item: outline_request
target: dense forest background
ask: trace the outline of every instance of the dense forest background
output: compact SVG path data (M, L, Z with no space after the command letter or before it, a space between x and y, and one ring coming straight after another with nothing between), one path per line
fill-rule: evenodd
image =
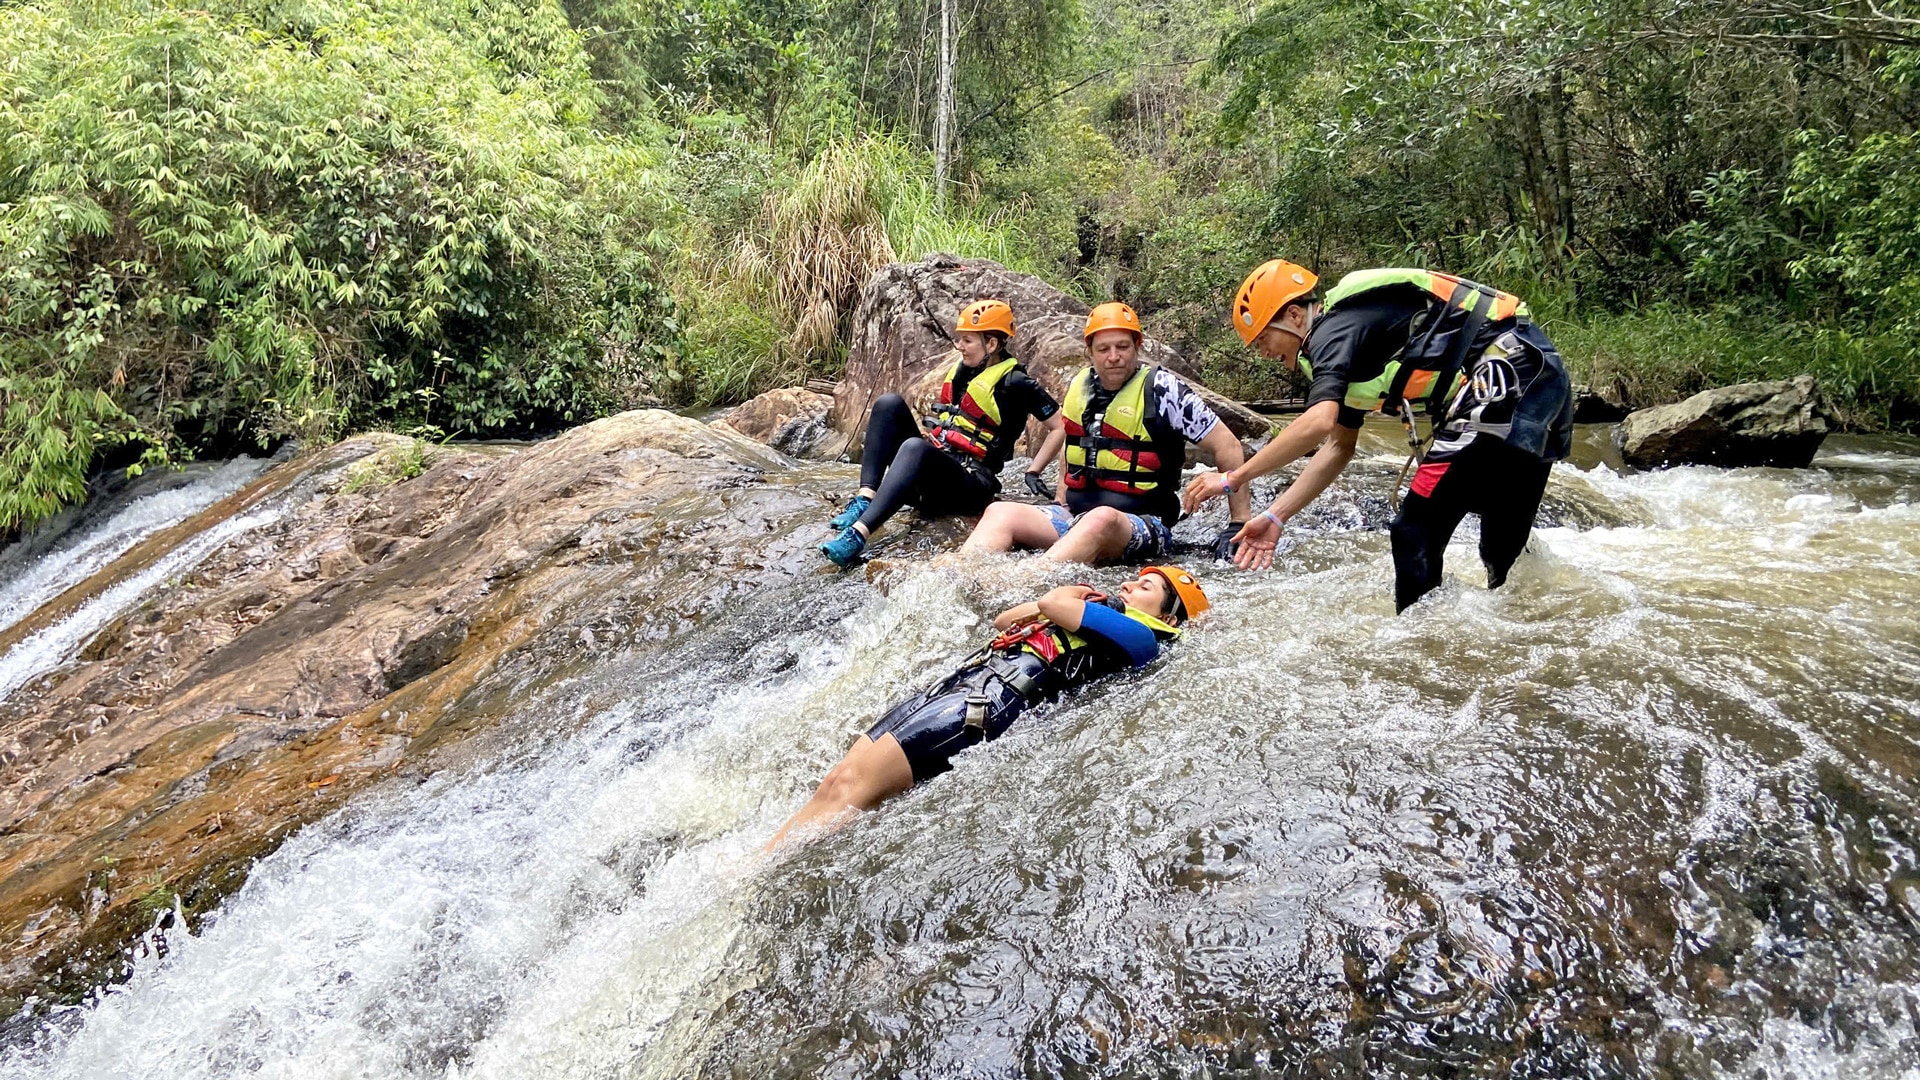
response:
M1913 427L1920 410L1920 11L1906 0L1141 0L1120 6L1056 0L212 0L201 8L138 0L45 0L0 6L0 531L31 522L83 496L88 472L381 426L431 437L528 436L641 402L721 403L837 370L853 301L873 266L938 250L1005 261L1089 299L1125 298L1225 391L1265 396L1282 388L1227 328L1229 292L1255 263L1282 254L1331 277L1364 265L1424 263L1524 294L1586 380L1643 405L1718 382L1812 371L1857 428ZM949 131L945 184L935 185L934 132ZM951 76L951 118L939 116L943 68Z

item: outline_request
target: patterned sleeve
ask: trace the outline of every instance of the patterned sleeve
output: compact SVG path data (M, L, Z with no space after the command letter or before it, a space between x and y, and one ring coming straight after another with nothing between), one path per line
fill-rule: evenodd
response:
M1187 441L1197 443L1212 431L1220 422L1217 415L1196 392L1166 369L1158 369L1155 373L1154 387L1159 401L1161 418L1167 425L1180 432Z

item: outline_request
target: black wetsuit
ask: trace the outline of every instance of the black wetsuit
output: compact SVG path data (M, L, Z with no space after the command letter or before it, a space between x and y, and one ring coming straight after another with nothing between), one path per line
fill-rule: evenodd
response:
M1563 364L1551 341L1538 327L1523 319L1511 329L1522 392L1481 418L1509 426L1509 434L1499 435L1454 423L1439 430L1391 527L1396 570L1396 606L1403 610L1441 582L1444 548L1467 512L1481 516L1480 554L1487 568L1489 588L1501 585L1527 542L1552 463L1569 455L1571 444L1571 395ZM1314 321L1303 349L1312 367L1308 407L1327 401L1341 402L1338 424L1358 430L1366 413L1343 403L1348 385L1374 380L1408 343L1413 320L1431 304L1431 296L1416 287L1381 288L1352 298Z
M1004 467L1030 417L1045 421L1059 411L1056 401L1022 370L1016 369L1004 376L994 393L1000 412L1002 438L996 439L984 461L945 451L920 435L918 424L901 394L887 394L878 399L870 412L862 455L861 486L877 493L859 520L870 534L907 503L929 516L979 515L1000 490L997 474ZM963 365L953 387L955 400L964 395L973 378L993 365L987 364L970 372Z
M908 757L916 783L950 770L952 756L984 740L998 738L1028 708L1104 676L1148 664L1158 653L1163 636L1125 613L1118 599L1088 603L1078 635L1088 644L1057 656L1051 664L1019 646L989 652L972 660L935 685L895 705L866 732L874 741L891 733ZM979 726L968 725L969 702L978 702Z

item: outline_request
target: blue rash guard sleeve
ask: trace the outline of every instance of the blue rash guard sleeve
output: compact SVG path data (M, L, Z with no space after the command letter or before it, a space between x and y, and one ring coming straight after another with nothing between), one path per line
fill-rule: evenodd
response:
M1143 667L1155 659L1159 650L1159 644L1152 630L1134 619L1101 604L1086 603L1079 633L1094 635L1112 644L1122 651L1135 668Z

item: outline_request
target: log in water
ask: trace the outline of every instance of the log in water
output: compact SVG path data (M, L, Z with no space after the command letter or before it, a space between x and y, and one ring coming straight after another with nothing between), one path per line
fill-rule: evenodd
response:
M996 559L955 574L909 562L869 583L858 574L757 591L672 643L602 652L587 641L521 679L510 721L425 782L396 781L289 839L195 937L176 931L120 985L77 1007L42 1006L9 1048L0 1076L564 1077L795 1076L1920 1076L1920 785L1920 458L1910 443L1833 440L1812 469L1615 474L1597 465L1556 469L1542 529L1505 590L1484 592L1467 528L1448 553L1455 580L1402 617L1392 615L1384 494L1399 463L1381 440L1292 532L1273 573L1204 572L1216 613L1161 664L1036 713L941 777L831 836L769 859L758 848L886 703L949 669L981 639L991 613L1069 575Z

